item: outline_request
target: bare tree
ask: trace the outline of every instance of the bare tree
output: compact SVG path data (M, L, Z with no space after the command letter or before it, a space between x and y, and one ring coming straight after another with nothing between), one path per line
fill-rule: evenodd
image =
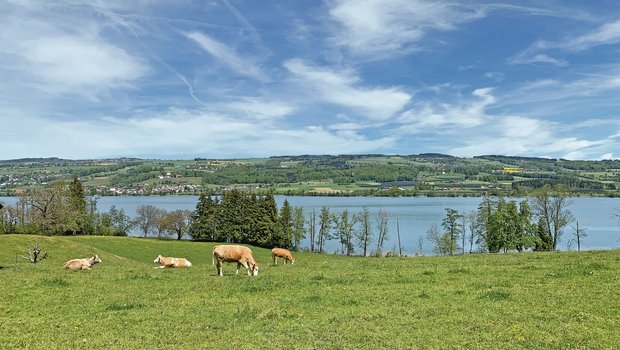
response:
M318 247L319 253L323 253L324 247L326 241L332 239L332 224L334 220L332 215L330 213L329 207L323 206L319 215L319 228L317 240Z
M143 237L147 237L158 225L157 225L160 209L152 205L146 204L138 207L136 211L136 216L134 219L134 223L139 229L143 235Z
M29 255L27 256L23 256L21 257L28 260L32 263L37 263L44 259L48 257L48 251L43 252L42 256L41 254L41 250L38 245L38 241L37 243L36 241L32 249L27 248L25 252Z
M433 243L433 252L436 254L446 255L452 252L453 245L450 236L449 232L441 233L438 225L434 224L427 229L426 234L426 239Z
M576 227L574 227L574 232L575 240L577 244L578 251L580 251L580 250L582 239L586 237L587 235L584 228L580 228L579 226L579 222L580 221L576 220Z
M19 207L16 205L9 205L3 207L0 211L0 227L5 234L9 234L16 233L18 222L19 224Z
M336 217L334 221L336 230L341 244L342 254L350 255L354 252L353 237L353 233L355 226L357 222L356 216L350 217L347 208L341 213L340 217Z
M313 252L315 251L315 246L314 248L316 233L316 227L317 229L316 222L317 217L314 207L311 212L307 224L308 222L308 229L310 245L310 251Z
M181 240L184 235L188 232L189 225L189 221L191 216L191 212L187 210L174 210L174 211L166 213L161 220L165 229L165 231L173 235L176 235L176 240Z
M473 250L473 246L476 239L477 232L478 226L478 215L476 211L471 211L466 214L468 225L469 232L468 236L469 248L469 253L471 254Z
M398 242L399 252L399 256L402 257L402 249L400 233L400 229L398 217L396 221L397 227L397 234Z
M389 231L388 229L388 225L390 214L384 210L380 210L378 214L377 221L377 234L378 232L377 241L377 249L376 253L381 254L385 240L387 239Z
M573 220L573 216L571 212L568 208L572 203L564 193L555 188L545 186L539 189L533 198L533 206L534 211L539 218L541 223L544 227L546 234L550 236L552 244L550 250L556 250L564 227Z
M368 249L373 236L372 226L370 220L370 214L367 208L365 206L360 214L357 215L357 220L360 224L359 229L357 235L358 246L363 249L362 256L368 256Z

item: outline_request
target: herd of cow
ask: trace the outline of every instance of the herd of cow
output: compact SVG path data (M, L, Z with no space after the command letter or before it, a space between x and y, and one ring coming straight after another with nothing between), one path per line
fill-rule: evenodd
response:
M237 268L236 272L238 275L241 265L245 268L250 276L258 276L258 264L253 257L251 249L247 247L238 245L217 245L213 247L212 259L212 263L217 266L217 275L223 276L222 266L224 262L230 262L237 263ZM65 263L64 268L74 270L81 270L85 269L90 270L92 266L103 261L96 255L89 258L77 259L72 259ZM184 258L166 257L158 255L154 262L161 265L155 268L191 267L192 263L188 260ZM284 258L284 264L289 263L294 264L295 260L289 250L281 248L272 248L272 257L273 263L277 265L277 258Z

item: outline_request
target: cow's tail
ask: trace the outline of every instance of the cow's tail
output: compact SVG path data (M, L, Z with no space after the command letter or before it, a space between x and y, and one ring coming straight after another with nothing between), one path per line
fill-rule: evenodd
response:
M212 254L212 265L215 265L215 251L213 251Z

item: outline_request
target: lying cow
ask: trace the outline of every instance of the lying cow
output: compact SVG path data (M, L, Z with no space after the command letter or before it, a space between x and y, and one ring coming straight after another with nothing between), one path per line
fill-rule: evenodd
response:
M286 249L282 248L273 248L272 251L272 259L274 264L277 265L277 260L279 257L284 259L284 263L286 266L287 262L291 262L291 265L293 265L295 261L295 260L290 251Z
M253 276L258 276L258 263L253 259L252 252L248 247L236 245L217 245L213 247L213 258L212 260L213 264L217 264L217 273L219 276L223 276L222 266L224 262L237 262L237 269L236 274L238 275L241 266L246 267L248 275Z
M154 261L154 263L159 263L161 266L154 268L164 268L169 267L167 268L178 267L191 267L192 265L190 261L184 258L166 257L159 255L158 256Z
M89 258L79 259L73 259L66 262L64 266L65 269L76 270L81 270L85 269L87 270L91 270L92 266L97 263L101 263L103 261L96 255L93 256Z

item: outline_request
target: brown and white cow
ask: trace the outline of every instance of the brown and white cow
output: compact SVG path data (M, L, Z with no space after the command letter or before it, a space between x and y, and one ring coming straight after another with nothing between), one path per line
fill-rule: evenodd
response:
M291 262L291 265L293 265L295 261L295 260L290 251L286 249L282 248L273 248L272 251L272 259L274 264L277 265L277 260L279 257L284 259L284 263L286 266L287 262Z
M238 274L241 266L245 267L249 276L258 276L258 263L254 260L251 249L247 247L238 245L217 245L213 247L213 258L212 260L213 264L217 264L217 273L219 276L223 276L222 266L224 262L237 262L237 269L236 274Z
M187 267L191 267L192 263L188 260L184 258L166 257L159 255L158 256L154 261L154 263L159 263L161 266L154 268L158 268Z
M87 270L91 270L92 266L97 263L101 263L103 261L96 255L93 256L89 258L77 259L73 259L66 262L64 266L65 269L77 270L81 270L85 269Z

